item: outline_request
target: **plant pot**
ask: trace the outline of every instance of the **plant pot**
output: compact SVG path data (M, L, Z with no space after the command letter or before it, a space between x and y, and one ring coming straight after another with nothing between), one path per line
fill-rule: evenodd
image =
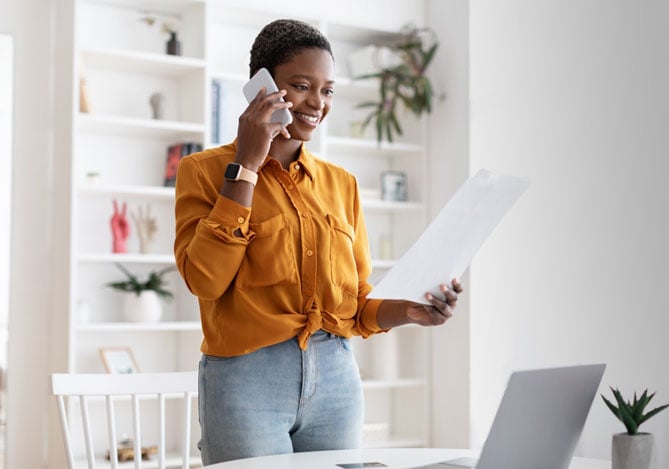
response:
M372 346L372 375L375 379L386 380L393 380L399 378L399 372L398 365L400 357L399 350L399 339L396 331L392 331L387 333L374 335Z
M156 322L160 320L162 315L162 306L161 299L155 291L147 290L142 292L139 296L133 293L126 294L124 300L124 316L126 321L133 322Z
M639 433L635 435L630 435L626 433L614 434L612 438L612 469L650 469L654 446L654 438L652 434L648 433Z

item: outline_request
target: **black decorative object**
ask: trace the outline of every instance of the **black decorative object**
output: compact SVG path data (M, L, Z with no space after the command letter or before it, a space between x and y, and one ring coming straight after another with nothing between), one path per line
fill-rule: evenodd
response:
M168 55L172 55L181 56L181 42L178 40L176 31L170 31L170 37L166 44L166 51Z

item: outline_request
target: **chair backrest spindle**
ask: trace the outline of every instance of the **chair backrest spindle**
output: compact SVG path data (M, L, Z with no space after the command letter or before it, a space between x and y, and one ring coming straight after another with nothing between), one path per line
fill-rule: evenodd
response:
M193 393L185 392L184 401L184 417L185 427L184 438L182 444L182 449L184 456L183 464L182 469L188 469L187 462L190 458L190 452L191 428L190 424L191 420L192 408L192 399Z
M66 410L65 407L65 399L63 395L58 395L57 398L58 407L62 432L66 450L66 456L68 463L68 467L73 468L74 466L74 462L71 442L71 438Z
M165 465L165 449L166 433L165 400L165 396L162 392L159 396L159 409L160 429L158 455L159 469L164 469Z
M132 406L134 438L133 437L134 449L134 457L135 469L142 469L142 457L141 434L140 416L139 403L139 398L136 394L132 394Z
M84 431L84 437L85 441L88 464L89 469L95 469L96 465L95 464L94 451L92 437L92 433L90 425L89 410L88 405L87 396L81 394L79 397L80 402L81 414Z
M111 395L105 396L107 413L108 431L109 444L109 448L117 448L116 427L114 407L113 399ZM112 469L118 469L118 451L110 451L110 457L111 465Z
M91 416L98 415L88 408L96 402L89 399L95 396L104 396L106 414L110 465L112 469L118 469L119 465L117 430L120 410L113 404L116 398L130 398L132 408L131 411L134 469L142 469L142 427L140 409L140 400L149 399L157 400L159 409L158 464L159 469L165 469L167 462L166 448L167 444L166 429L167 425L166 398L183 398L184 406L181 451L182 469L189 469L195 462L190 458L192 407L192 399L197 393L197 372L141 373L123 375L107 374L53 374L51 378L52 384L52 392L57 398L60 420L69 468L81 467L76 462L71 425L64 399L69 396L78 398L83 428L84 446L88 468L96 469L96 456L94 446L94 434L101 425L91 426Z

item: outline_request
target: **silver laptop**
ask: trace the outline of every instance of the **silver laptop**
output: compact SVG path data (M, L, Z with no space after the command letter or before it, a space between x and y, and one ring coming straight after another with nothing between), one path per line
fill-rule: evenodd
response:
M441 462L419 467L423 469L460 469L464 468L493 469L567 469L578 441L605 369L605 364L589 365L522 371L512 373L479 459L463 458Z

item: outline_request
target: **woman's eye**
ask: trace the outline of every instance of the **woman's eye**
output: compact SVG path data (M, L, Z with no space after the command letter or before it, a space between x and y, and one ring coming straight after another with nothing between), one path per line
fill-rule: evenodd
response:
M305 91L309 88L305 85L297 84L293 86L300 91Z
M334 93L334 89L326 89L322 92L327 96L332 96Z

